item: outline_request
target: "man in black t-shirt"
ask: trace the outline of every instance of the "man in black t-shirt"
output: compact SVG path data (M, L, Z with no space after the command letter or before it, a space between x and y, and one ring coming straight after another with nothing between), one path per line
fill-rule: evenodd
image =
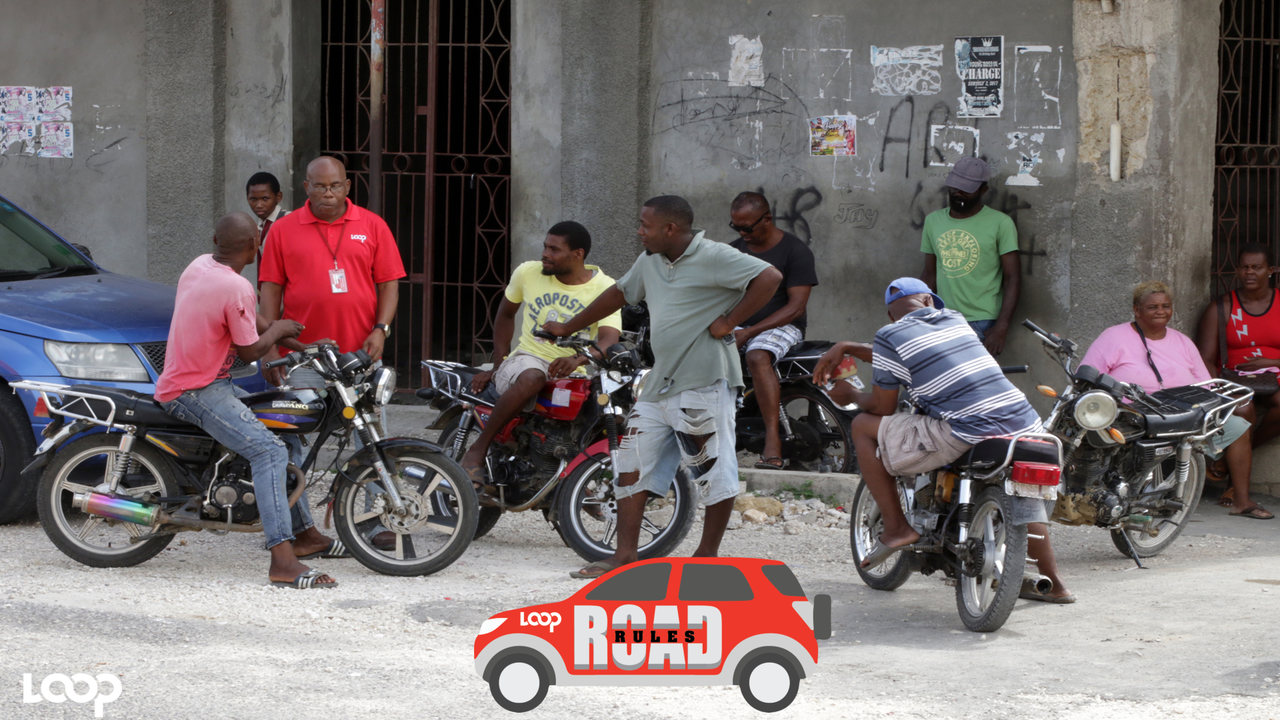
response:
M743 191L732 201L730 227L740 235L731 245L743 252L772 264L782 273L783 279L771 300L734 332L738 348L743 348L765 427L765 444L756 468L777 470L783 467L779 426L779 408L780 388L773 365L802 339L806 324L806 306L812 287L818 284L813 254L804 242L774 225L768 201L761 193Z

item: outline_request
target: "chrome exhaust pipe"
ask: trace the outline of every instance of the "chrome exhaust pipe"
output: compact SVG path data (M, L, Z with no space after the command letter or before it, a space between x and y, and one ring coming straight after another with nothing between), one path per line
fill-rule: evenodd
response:
M159 506L93 492L75 493L72 498L72 506L89 514L149 526L154 524L161 511Z
M1024 581L1031 580L1036 591L1041 594L1047 595L1054 589L1054 583L1048 577L1038 574L1031 574L1029 573L1024 576Z

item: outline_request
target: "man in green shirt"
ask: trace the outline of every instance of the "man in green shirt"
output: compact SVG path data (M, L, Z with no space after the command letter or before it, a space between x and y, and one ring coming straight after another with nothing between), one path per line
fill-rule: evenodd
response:
M949 191L949 205L926 216L922 235L921 250L927 255L921 277L944 301L948 307L961 313L993 355L1001 354L1020 292L1020 265L1016 226L1009 216L985 205L982 200L988 189L989 168L986 162L976 157L960 158L944 181Z
M782 274L770 264L694 232L692 207L678 196L658 196L647 201L641 210L638 234L645 251L622 278L566 323L545 323L543 329L559 337L566 337L630 303L648 302L651 321L651 344L656 362L632 411L618 453L614 493L618 512L617 547L613 556L571 573L572 577L593 578L638 559L639 531L648 494L665 496L682 461L704 489L706 509L703 536L693 556L716 557L738 490L734 418L736 393L744 385L733 330L772 298Z

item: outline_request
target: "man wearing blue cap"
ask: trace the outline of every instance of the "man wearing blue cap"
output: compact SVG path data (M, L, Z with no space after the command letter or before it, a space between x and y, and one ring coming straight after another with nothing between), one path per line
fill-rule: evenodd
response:
M893 478L928 472L954 461L972 446L985 439L1039 430L1041 421L1023 393L1011 384L960 313L946 308L944 303L921 279L905 277L890 282L884 297L891 323L877 331L873 344L839 342L819 360L814 375L815 382L823 386L844 356L851 355L872 363L874 387L871 392L853 392L862 412L854 418L851 429L862 477L881 511L884 529L878 543L891 552L911 546L921 536L908 522L900 505ZM1039 560L1040 572L1053 582L1055 595L1062 598L1073 597L1063 588L1047 539L1033 541L1029 554ZM895 413L903 386L924 414ZM888 558L884 551L869 559L874 566ZM1048 522L1043 508L1031 522Z
M1020 266L1016 225L1010 216L984 205L983 196L987 193L990 170L986 162L977 157L964 157L957 161L945 180L949 199L948 207L927 214L922 232L921 249L926 255L921 278L942 297L950 308L962 314L992 354L999 355L1005 345L1005 340L1020 293Z

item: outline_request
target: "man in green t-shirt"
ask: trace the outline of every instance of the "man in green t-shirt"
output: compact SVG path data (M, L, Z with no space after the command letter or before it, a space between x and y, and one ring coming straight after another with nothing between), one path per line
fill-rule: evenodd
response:
M529 405L548 380L568 376L588 360L572 350L535 337L533 332L548 322L564 322L581 312L604 291L614 286L613 280L596 266L584 264L592 244L587 228L576 222L564 221L551 227L545 238L541 261L527 261L516 268L505 290L494 320L494 368L477 374L472 383L472 391L479 394L491 381L500 395L482 432L459 461L475 483L484 485L484 460L492 440L520 410ZM621 313L616 311L586 327L600 348L608 348L619 341L621 327ZM514 349L508 354L513 339L516 315L522 310L521 332Z
M559 337L567 336L629 303L648 302L654 365L631 412L616 458L614 493L617 504L617 545L614 555L570 573L577 578L595 578L623 564L636 561L643 512L649 495L665 496L682 461L703 489L706 511L702 537L694 556L716 557L739 488L734 418L737 390L743 386L741 365L732 332L773 296L782 276L774 266L693 230L693 210L687 201L677 196L658 196L647 201L641 210L638 234L645 251L616 285L603 292L596 301L565 323L547 323L543 329Z
M961 313L993 355L1001 354L1020 292L1020 265L1016 226L1009 216L985 205L982 200L988 189L989 168L986 162L976 157L965 157L958 161L944 181L949 193L949 205L926 216L922 234L921 250L927 255L921 277L944 301L948 307Z

